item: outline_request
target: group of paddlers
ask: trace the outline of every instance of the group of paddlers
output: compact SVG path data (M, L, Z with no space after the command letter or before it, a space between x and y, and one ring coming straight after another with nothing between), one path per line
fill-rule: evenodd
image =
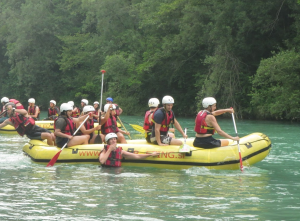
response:
M99 143L105 141L105 145L99 156L99 161L102 165L111 166L121 166L121 158L139 159L158 155L157 153L145 154L136 154L130 153L117 146L117 143L127 143L124 134L129 135L129 131L123 131L117 127L117 118L123 111L117 104L113 103L113 98L107 97L103 112L100 109L99 102L95 101L93 105L88 105L88 100L84 99L81 100L81 108L76 107L73 101L61 104L59 109L54 100L50 100L50 106L48 110L48 120L54 120L54 134L47 130L36 125L34 120L38 120L40 111L33 98L28 99L28 111L26 111L21 103L17 100L5 97L0 100L3 106L0 128L9 124L15 127L17 131L21 136L26 135L31 139L46 139L48 144L63 147L66 143L68 147L76 145ZM146 112L144 120L144 128L147 142L161 146L172 145L182 145L182 141L174 138L174 129L169 127L172 125L181 133L184 138L187 138L175 116L173 109L174 99L170 96L164 96L162 99L162 107L159 108L160 101L156 98L151 98L148 103L150 110ZM225 139L217 140L211 136L216 132L223 137L238 141L240 137L233 137L222 131L216 120L215 116L225 113L234 113L233 108L216 110L216 100L211 97L203 98L202 104L204 108L197 115L195 122L195 127L196 137L193 144L195 147L208 148L212 148L229 145L229 141ZM99 122L99 125L95 127L93 122Z

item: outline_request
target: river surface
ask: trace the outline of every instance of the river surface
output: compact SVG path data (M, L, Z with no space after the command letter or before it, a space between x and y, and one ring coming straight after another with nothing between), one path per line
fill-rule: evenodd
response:
M107 220L142 220L146 221L171 220L299 220L300 214L300 162L299 158L300 134L299 124L286 122L256 121L237 120L237 127L240 137L255 132L265 133L272 140L272 148L270 154L262 161L250 167L245 168L244 172L224 170L210 170L200 167L194 167L184 170L177 170L153 168L123 167L118 169L102 168L96 165L84 164L57 164L53 167L45 168L46 164L36 163L22 153L22 146L29 140L16 135L0 135L0 220L78 220L82 221ZM182 127L187 127L189 137L193 137L194 118L177 118ZM219 119L219 124L224 131L234 136L233 120L228 119ZM122 120L128 123L142 125L143 117L121 116ZM133 139L143 138L130 125L124 124L131 133ZM176 136L181 137L177 131Z

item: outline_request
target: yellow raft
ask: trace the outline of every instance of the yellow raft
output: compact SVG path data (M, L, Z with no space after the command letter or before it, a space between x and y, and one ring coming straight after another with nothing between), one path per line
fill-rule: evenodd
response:
M54 130L54 121L35 121L35 124L39 126L40 127L50 130L52 133ZM17 132L14 127L10 125L6 125L5 127L1 128L0 129L0 134L17 134ZM120 129L121 125L121 123L120 125L118 121L117 124ZM95 123L94 125L95 127L98 126L98 123Z
M139 154L155 152L159 152L161 154L157 157L150 157L138 160L134 160L122 159L122 166L137 166L142 167L147 166L172 169L186 169L192 167L204 167L211 169L235 170L239 169L239 157L237 143L230 140L230 146L208 149L192 147L193 139L187 139L187 144L191 146L191 151L188 153L178 153L179 146L160 146L148 144L145 140L129 140L127 144L118 144L125 150ZM240 139L240 145L243 163L244 166L249 166L261 161L268 155L271 149L271 141L267 136L261 133L253 133ZM61 153L56 163L94 163L99 164L98 158L101 150L104 145L102 144L91 144L87 145L79 145L64 149ZM23 148L24 153L30 157L34 161L48 163L60 149L53 146L49 146L42 141L34 140L30 140Z

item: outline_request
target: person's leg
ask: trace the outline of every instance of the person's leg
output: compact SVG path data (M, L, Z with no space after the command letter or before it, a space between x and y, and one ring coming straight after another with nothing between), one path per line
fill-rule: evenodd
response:
M41 138L42 140L47 139L47 144L50 145L54 145L55 140L54 133L52 136L52 133L44 132L41 133Z
M179 146L183 144L182 141L181 141L177 139L171 139L170 145L179 145Z
M220 139L221 143L221 146L228 146L229 144L229 140L224 139Z
M90 137L89 135L82 135L80 136L74 136L69 142L67 146L69 147L73 146L78 145L88 144L88 141Z
M118 137L117 139L117 143L122 143L127 144L126 140L124 136L121 132L117 132L119 133L116 133Z

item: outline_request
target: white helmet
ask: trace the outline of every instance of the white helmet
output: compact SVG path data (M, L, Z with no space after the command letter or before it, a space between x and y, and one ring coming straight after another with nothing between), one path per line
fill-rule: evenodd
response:
M160 103L158 99L156 98L151 98L150 100L149 98L148 104L150 108L153 107L158 107L158 106Z
M99 106L99 102L97 101L96 101L92 104L98 104Z
M56 101L54 100L50 100L50 103L54 103L52 104L56 105Z
M162 100L162 104L173 104L174 103L174 99L170 96L166 95L168 96L164 96Z
M66 111L73 110L73 107L68 103L62 103L60 107L60 110L61 112Z
M73 108L74 106L74 102L72 101L68 101L68 105L69 103Z
M4 96L1 100L1 103L5 103L9 102L9 98L5 97Z
M109 139L113 138L117 138L117 135L114 133L108 133L105 137L105 142L107 143Z
M82 99L81 102L85 103L85 105L88 105L88 100L86 99Z
M93 111L95 111L95 108L94 107L90 105L86 105L85 107L84 105L83 112L85 113Z
M35 103L35 99L34 98L30 98L28 101L28 103Z
M207 97L203 99L202 104L203 107L206 108L211 105L215 104L218 102L214 99L216 98L211 97Z
M106 104L104 107L104 112L107 112L108 109L111 104ZM112 105L112 109L110 110L115 110L116 108L116 107L113 103Z

